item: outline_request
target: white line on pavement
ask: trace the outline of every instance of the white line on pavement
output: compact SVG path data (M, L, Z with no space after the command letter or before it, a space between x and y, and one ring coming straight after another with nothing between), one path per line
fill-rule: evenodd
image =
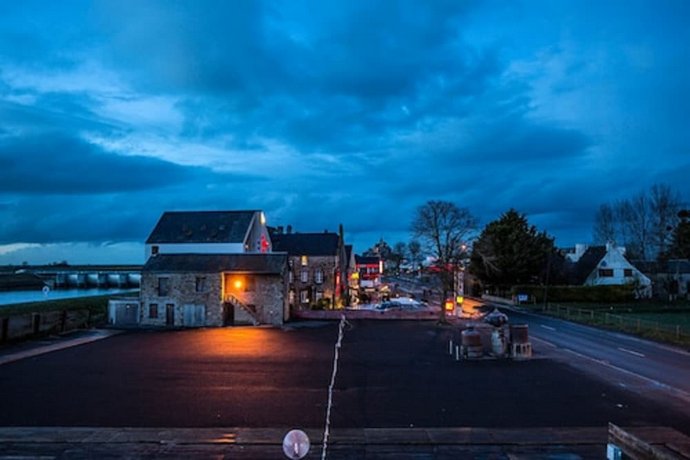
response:
M556 328L549 326L545 325L541 324L543 325L539 325L543 328L547 329L551 331L556 331Z
M644 359L645 355L639 352L620 347L618 347L618 350L631 354L635 356L642 357L643 357Z

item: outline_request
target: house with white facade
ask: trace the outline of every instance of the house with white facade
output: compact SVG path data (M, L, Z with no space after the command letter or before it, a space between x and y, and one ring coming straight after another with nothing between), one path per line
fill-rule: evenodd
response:
M249 324L281 324L288 318L289 312L287 300L287 253L274 253L263 212L256 210L243 211L208 211L166 212L162 215L146 241L146 262L142 270L140 298L140 310L136 312L140 325L164 327L189 327ZM111 312L110 318L118 318L117 312Z
M565 257L572 264L569 273L571 284L594 286L601 285L624 285L629 284L635 286L637 294L642 297L651 297L651 280L625 258L625 248L610 244L603 246L590 246L578 243L575 248L566 252Z

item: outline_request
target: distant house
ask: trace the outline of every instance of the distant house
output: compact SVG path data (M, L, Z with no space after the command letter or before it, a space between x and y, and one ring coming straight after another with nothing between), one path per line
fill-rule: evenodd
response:
M653 280L654 295L660 298L671 301L681 298L690 299L690 260L686 259L672 259L664 262L635 261L635 265L639 267L649 278Z
M288 318L289 312L287 301L287 254L274 253L263 213L256 211L213 211L167 212L162 215L146 242L147 260L142 270L139 321L142 325L169 327L219 326L238 324L281 324Z
M625 249L611 244L604 246L590 246L579 244L574 248L565 252L565 256L569 263L567 273L570 284L595 286L600 285L620 285L631 284L636 286L637 291L640 296L647 297L651 296L651 280L625 258Z
M348 293L348 263L346 249L341 235L332 232L314 233L277 233L272 233L272 241L276 251L286 252L289 257L289 272L288 276L289 292L288 296L290 305L294 307L306 308L319 303L329 306L335 306L342 305Z
M359 288L367 290L372 290L378 288L381 283L381 278L383 271L383 260L378 256L365 256L355 255L356 269L359 279Z

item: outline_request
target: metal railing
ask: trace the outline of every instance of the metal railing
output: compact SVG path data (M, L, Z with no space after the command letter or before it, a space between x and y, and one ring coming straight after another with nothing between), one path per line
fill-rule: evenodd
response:
M664 336L675 339L679 341L690 341L690 330L687 326L675 325L658 321L645 319L635 316L634 312L627 314L619 314L604 310L587 309L583 308L563 305L553 303L549 303L543 306L543 311L551 315L556 316L570 320L580 322L617 329L628 332Z

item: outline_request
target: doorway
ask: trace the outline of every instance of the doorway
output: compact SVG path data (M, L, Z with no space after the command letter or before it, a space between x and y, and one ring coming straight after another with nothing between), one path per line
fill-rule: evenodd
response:
M175 322L174 313L174 304L166 304L166 326L174 326Z

